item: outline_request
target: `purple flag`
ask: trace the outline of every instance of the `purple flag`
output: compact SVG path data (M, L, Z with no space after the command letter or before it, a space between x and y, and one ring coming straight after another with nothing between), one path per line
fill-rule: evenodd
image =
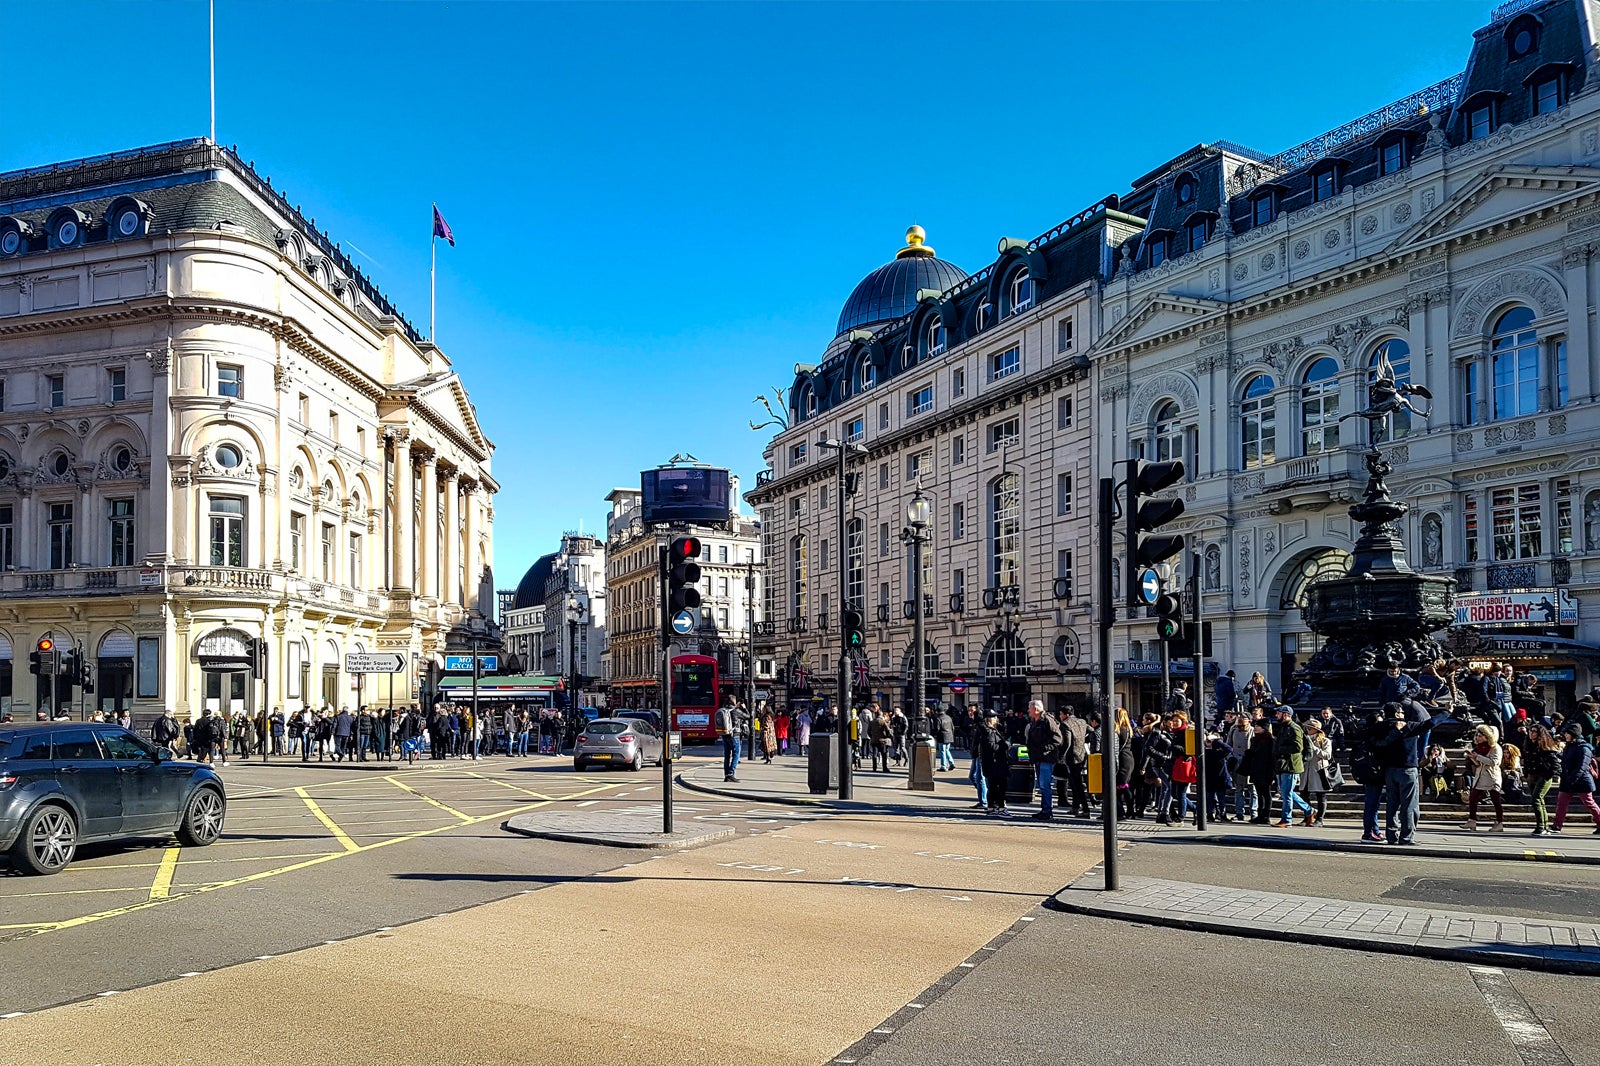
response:
M453 248L455 242L451 229L435 204L433 210L433 236L446 239Z

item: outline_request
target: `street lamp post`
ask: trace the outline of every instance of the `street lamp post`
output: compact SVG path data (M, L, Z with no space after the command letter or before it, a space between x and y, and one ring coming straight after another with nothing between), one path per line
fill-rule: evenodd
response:
M576 639L578 626L583 621L583 604L577 595L573 594L568 597L566 604L566 616L569 632L568 662L570 713L575 716L580 713L578 693L579 677L576 654Z
M931 504L918 487L907 507L907 526L901 534L911 549L911 575L909 583L913 608L913 649L911 680L914 703L913 729L909 784L912 789L933 791L934 786L933 747L926 707L925 605L922 585L924 546L930 537L931 517Z
M848 645L849 633L843 622L845 611L849 609L848 588L849 555L846 526L846 499L849 494L848 487L847 460L850 454L866 455L868 449L861 443L824 438L817 441L819 450L838 450L837 515L840 557L838 596L841 642L839 653L837 684L836 730L839 798L845 800L852 798L851 760L849 738L850 723L853 716L850 695L851 667L851 651ZM856 605L858 611L863 605Z

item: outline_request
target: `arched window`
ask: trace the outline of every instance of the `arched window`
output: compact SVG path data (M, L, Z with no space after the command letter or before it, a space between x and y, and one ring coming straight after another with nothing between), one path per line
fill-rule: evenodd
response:
M925 333L925 351L930 357L945 352L947 345L947 332L941 317L935 315L928 323Z
M1280 610L1304 609L1307 602L1307 593L1310 585L1320 580L1339 577L1348 573L1352 558L1350 554L1340 549L1330 548L1302 559L1298 565L1283 575L1279 602Z
M857 391L865 391L877 385L877 371L870 357L862 356L857 371Z
M1374 352L1369 363L1369 383L1376 378L1380 361L1386 358L1393 371L1396 385L1409 383L1411 369L1408 344L1403 340L1396 338L1382 342ZM1411 413L1403 410L1392 415L1390 419L1393 429L1393 439L1400 439L1408 436L1411 426ZM1385 440L1383 423L1375 425L1375 440L1381 441Z
M1012 277L1009 288L1010 313L1015 314L1027 309L1033 305L1035 288L1028 270L1024 268L1017 271Z
M1183 460L1185 450L1185 427L1181 419L1181 409L1176 401L1169 400L1162 403L1156 410L1153 421L1154 449L1156 461Z
M1539 407L1541 373L1537 333L1533 326L1534 312L1526 306L1516 306L1502 314L1494 326L1492 344L1493 407L1495 419L1512 418L1536 413Z
M818 403L815 393L809 385L802 394L802 413L806 416L814 415L817 411Z
M1271 394L1276 384L1270 376L1262 374L1252 378L1246 386L1241 400L1242 467L1247 470L1268 465L1275 461L1275 405Z
M861 518L852 518L846 524L846 601L864 610L864 524Z
M1021 546L1021 517L1022 503L1020 474L1006 473L995 479L990 486L990 532L991 588L1018 584Z
M1027 672L1027 654L1026 647L1016 633L1010 630L1004 630L996 635L987 651L984 664L984 677L991 678L1024 677Z
M978 307L975 316L975 327L978 332L987 328L993 321L993 306L986 298Z
M791 605L790 616L795 619L804 615L808 562L807 538L803 533L792 538L790 555L791 571L791 587L790 591Z
M1315 361L1304 374L1301 391L1301 414L1302 454L1312 455L1334 450L1340 446L1338 417L1339 413L1338 377L1338 363L1332 357L1323 357Z

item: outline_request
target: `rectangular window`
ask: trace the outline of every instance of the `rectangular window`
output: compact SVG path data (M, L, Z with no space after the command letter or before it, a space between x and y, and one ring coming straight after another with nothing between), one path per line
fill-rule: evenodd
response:
M1200 250L1206 241L1208 229L1207 220L1199 219L1187 225L1188 247L1191 252Z
M951 540L959 540L963 538L965 533L964 502L956 502L951 505Z
M1470 425L1477 423L1480 398L1480 385L1479 364L1475 361L1467 363L1464 368L1463 406L1462 417L1463 424Z
M890 588L887 582L880 582L878 602L880 606L887 606L890 601Z
M921 452L908 457L906 476L908 481L915 481L931 470L932 465L930 460L931 456L929 452Z
M351 533L348 539L348 584L354 587L361 587L361 549L362 539L359 534Z
M1057 573L1056 577L1058 584L1056 591L1057 599L1071 599L1073 587L1073 556L1071 550L1061 549L1057 553Z
M880 490L888 489L890 485L889 465L885 462L880 464L879 469L879 478L878 478Z
M830 564L829 540L823 539L820 544L819 569L825 571L829 568Z
M965 656L966 648L964 644L955 644L953 650L953 662L957 665L963 665L965 662Z
M309 425L310 417L310 403L309 396L303 392L298 395L297 411L298 415L298 421L303 425Z
M829 486L825 484L820 487L820 506L825 512L829 505Z
M880 523L879 532L879 551L880 557L887 557L889 553L890 540L889 527L889 523Z
M1253 202L1253 223L1257 226L1263 226L1271 223L1274 218L1274 201L1270 192L1257 197Z
M322 581L333 581L333 538L334 528L332 522L322 522Z
M15 564L14 552L15 548L14 510L12 505L0 505L0 569L10 570Z
M1404 141L1394 140L1384 146L1381 152L1381 174L1386 175L1393 174L1403 169L1405 164Z
M358 427L356 431L357 451L363 454L366 454L367 434L365 427Z
M878 415L878 422L880 430L887 430L890 425L890 415L889 404L887 402L879 404Z
M1066 318L1058 321L1058 351L1063 352L1070 350L1073 345L1073 334L1074 324L1072 318Z
M964 569L959 568L952 571L952 584L951 588L953 594L960 595L964 593Z
M160 698L160 641L158 637L139 637L137 641L137 661L136 698L143 699Z
M112 367L107 369L108 387L108 398L111 403L124 402L127 397L127 372L125 367Z
M208 501L209 511L209 526L210 566L241 567L245 565L245 529L246 505L243 497L210 496Z
M337 441L339 438L339 417L337 413L330 411L328 421L328 433L331 440Z
M1476 494L1470 493L1465 495L1463 511L1464 558L1466 562L1477 562L1480 558L1480 546L1478 512L1478 499Z
M933 386L928 385L907 396L908 416L914 416L932 410L933 406Z
M802 496L798 496L790 499L790 518L804 518L807 512L806 497Z
M1152 236L1148 242L1148 250L1149 266L1152 268L1160 266L1167 258L1167 244L1165 236Z
M1540 487L1536 484L1494 489L1491 494L1491 519L1495 561L1535 558L1542 554L1542 541Z
M1073 417L1073 406L1071 397L1060 397L1057 404L1058 424L1058 429L1071 429Z
M48 507L48 523L49 565L50 569L65 569L74 561L73 548L73 505L69 503L50 503Z
M726 577L718 577L717 581L718 597L725 599L729 597L729 579Z
M1017 445L1020 441L1020 420L1016 416L1002 421L991 424L988 428L988 442L987 451L992 453L1003 448Z
M990 358L990 380L995 381L1020 371L1020 348L1015 347L993 354Z
M134 500L130 498L108 500L109 538L110 545L109 566L131 566L134 562Z
M1336 173L1331 167L1317 173L1314 177L1313 182L1314 200L1320 202L1331 199L1336 195Z
M730 626L730 612L728 608L719 608L717 612L717 626L720 631L727 632Z
M240 398L242 394L242 366L222 364L218 366L217 379L217 395L225 397Z
M857 442L864 439L864 418L857 418L847 423L845 431L845 438L847 442Z
M958 367L953 370L951 376L951 381L952 387L951 392L953 398L959 398L965 395L965 369Z
M301 572L303 565L303 545L306 529L306 518L303 514L292 513L290 519L290 569L295 572Z
M1073 476L1071 472L1064 472L1057 475L1057 507L1058 515L1063 516L1070 515L1072 510L1073 496Z
M729 562L729 545L723 544L718 546L718 563L725 564Z
M1569 392L1567 350L1566 340L1562 338L1556 341L1554 347L1554 354L1556 385L1556 407L1564 407L1568 404Z
M805 463L807 459L807 444L803 441L792 445L789 451L789 460L791 467L800 465Z
M51 409L65 407L65 398L64 375L54 374L47 376L47 387L49 395L49 406Z
M1570 554L1573 550L1573 528L1572 483L1570 479L1560 479L1555 482L1556 521L1556 551L1561 554Z
M1561 83L1559 77L1550 77L1537 82L1532 89L1535 116L1553 112L1558 109L1561 103Z
M1477 140L1489 136L1493 131L1493 109L1491 104L1485 104L1471 110L1468 115L1468 140Z
M960 465L964 463L965 453L965 441L964 436L957 436L951 439L951 461L952 465Z
M0 411L5 411L5 379L0 378Z

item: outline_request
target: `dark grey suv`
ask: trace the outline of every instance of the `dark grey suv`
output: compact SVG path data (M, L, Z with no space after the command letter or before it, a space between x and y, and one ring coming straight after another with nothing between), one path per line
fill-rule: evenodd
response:
M81 843L145 836L175 836L186 846L210 845L222 834L227 798L221 778L206 765L176 760L169 749L159 748L116 724L53 722L0 726L0 850L10 851L13 869L30 874L54 874L67 867Z

